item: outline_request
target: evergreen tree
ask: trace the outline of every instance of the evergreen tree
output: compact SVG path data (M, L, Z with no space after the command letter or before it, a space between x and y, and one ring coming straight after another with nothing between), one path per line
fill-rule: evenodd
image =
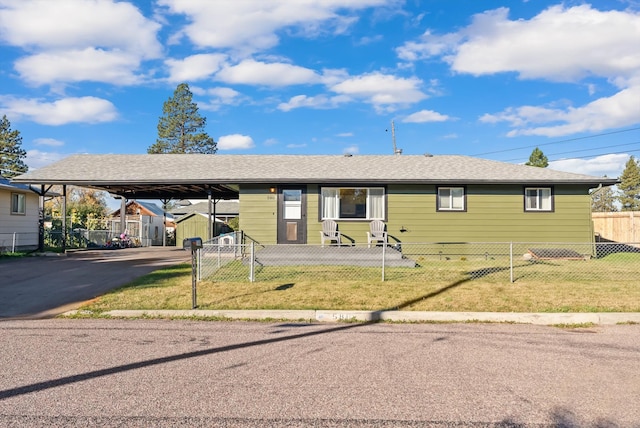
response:
M612 212L619 211L615 204L617 199L616 195L611 186L607 186L596 189L591 192L592 204L592 212Z
M618 199L622 207L622 211L637 211L640 207L640 167L634 157L631 155L620 178L621 182L618 186L619 192Z
M206 118L199 115L197 104L192 101L192 94L187 83L180 83L174 92L173 96L163 104L163 116L159 117L158 127L158 137L156 143L149 147L147 151L151 154L166 153L199 153L214 154L217 150L217 143L203 130L206 124Z
M532 152L529 158L529 160L525 165L538 167L545 168L549 165L548 159L540 149L537 146Z
M0 176L6 178L11 178L27 171L28 167L24 162L26 155L26 151L21 148L22 138L19 131L15 130L12 131L10 122L4 114L0 123Z

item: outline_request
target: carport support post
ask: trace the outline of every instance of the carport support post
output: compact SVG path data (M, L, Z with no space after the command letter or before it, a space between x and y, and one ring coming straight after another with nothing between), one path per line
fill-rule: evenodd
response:
M208 205L208 227L207 231L208 235L207 237L207 241L211 240L213 236L212 229L212 192L210 188L207 189Z
M126 229L126 203L127 201L125 197L123 197L125 196L121 197L120 218L120 234L124 234Z
M62 253L66 253L67 239L67 228L66 224L67 202L67 190L66 185L62 185L62 197L63 195L62 202L62 236L61 234L62 242L62 247L61 249Z
M167 208L170 199L162 199L161 201L163 205L162 204L163 214L163 233L162 246L165 247L167 243Z
M44 252L44 221L45 199L45 193L46 195L45 185L41 185L41 190L39 193L39 198L38 221L38 252Z

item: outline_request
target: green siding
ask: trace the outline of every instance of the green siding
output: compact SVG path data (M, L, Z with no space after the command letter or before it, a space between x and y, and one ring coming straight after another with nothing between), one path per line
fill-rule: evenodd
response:
M467 185L467 203L465 212L436 212L436 187L416 186L389 187L389 218L388 225L389 233L398 237L405 242L495 242L522 241L591 242L593 238L591 231L590 200L587 189L574 186L555 186L555 212L524 212L523 186L518 185L490 186ZM404 233L398 232L402 226L408 230Z
M391 242L497 242L593 242L589 194L586 186L568 185L554 185L554 212L524 212L523 185L467 185L467 210L463 212L436 212L436 185L388 185L387 190L387 226ZM240 204L241 228L252 237L262 243L276 243L276 221L277 207L275 195L270 195L267 186L241 187ZM307 198L308 244L319 244L321 225L319 218L319 185L309 185ZM369 228L369 221L349 221L339 220L339 229L342 234L358 243L366 243L366 233Z
M240 185L239 204L239 225L241 230L250 238L258 242L265 244L273 244L277 242L277 195L269 192L270 185Z

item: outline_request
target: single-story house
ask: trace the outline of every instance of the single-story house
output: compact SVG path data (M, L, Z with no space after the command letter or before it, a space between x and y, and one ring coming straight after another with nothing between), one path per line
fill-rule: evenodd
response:
M21 184L13 184L7 179L0 176L0 252L9 251L21 251L34 250L38 248L39 240L39 195L27 185Z
M17 182L40 184L72 184L97 188L129 198L158 199L164 197L192 199L239 199L240 228L246 236L262 244L285 243L320 244L323 219L335 220L347 242L366 243L370 222L379 219L386 224L390 242L594 242L589 189L616 184L618 180L456 155L246 155L160 154L154 155L75 155L16 178ZM98 167L109 164L109 170Z
M135 200L131 200L126 203L125 214L126 212L126 225L127 235L132 239L137 239L141 245L146 246L163 245L163 235L166 229L164 211L154 203ZM121 221L120 208L111 213L109 220L110 226L113 236L120 236L120 223ZM166 223L171 223L172 217L169 213Z

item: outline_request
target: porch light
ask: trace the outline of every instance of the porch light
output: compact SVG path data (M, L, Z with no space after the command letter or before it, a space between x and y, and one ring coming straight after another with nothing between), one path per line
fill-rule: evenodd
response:
M269 192L273 194L274 193L276 192L276 188L272 186L272 187L269 188Z

